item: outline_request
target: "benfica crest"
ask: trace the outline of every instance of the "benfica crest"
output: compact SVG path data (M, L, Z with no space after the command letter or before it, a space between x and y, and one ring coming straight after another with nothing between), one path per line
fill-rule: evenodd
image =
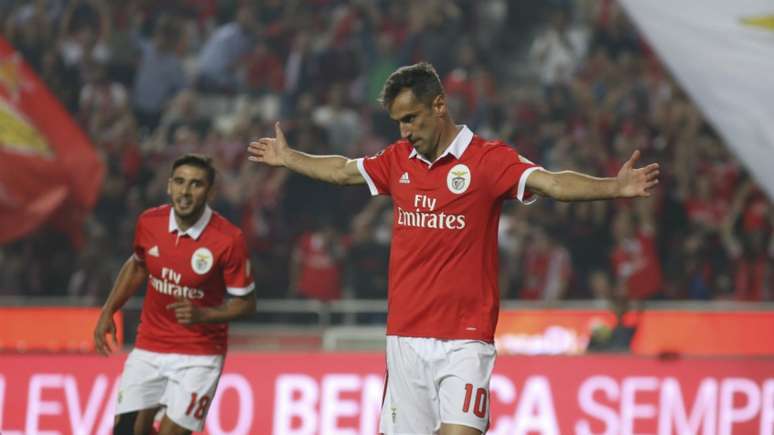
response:
M447 186L452 193L459 194L464 193L470 185L471 181L471 174L469 168L463 164L458 164L451 168L447 176Z
M214 262L213 256L210 250L204 247L196 249L193 254L191 260L191 264L192 268L197 274L202 275L207 273L211 268Z

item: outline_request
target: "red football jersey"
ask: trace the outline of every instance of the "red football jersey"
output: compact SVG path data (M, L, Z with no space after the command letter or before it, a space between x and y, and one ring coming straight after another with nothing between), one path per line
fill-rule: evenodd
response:
M226 292L239 297L255 290L244 236L240 230L208 207L196 224L183 232L179 230L170 204L144 211L140 216L137 223L133 247L135 259L144 263L149 273L146 292L135 347L155 352L200 355L224 354L227 349L228 323L206 323L190 325L182 325L177 322L173 311L165 307L180 297L190 299L196 306L211 307L223 304Z
M654 236L641 232L634 237L615 247L611 255L612 264L617 277L626 283L629 298L640 300L649 298L657 294L662 288L662 273Z
M297 244L296 250L300 263L300 268L298 282L298 289L304 296L324 301L336 300L341 298L342 288L341 278L342 272L342 267L335 251L339 248L335 246L326 246L319 234L313 233L305 233L300 238Z
M462 127L456 138L434 163L427 162L405 139L396 142L374 157L358 160L358 166L373 195L382 194L393 196L394 218L389 270L387 335L452 339L474 339L492 342L499 309L497 229L503 200L514 197L524 202L527 176L540 167L522 162L514 149L499 141L486 141L475 135L466 127Z

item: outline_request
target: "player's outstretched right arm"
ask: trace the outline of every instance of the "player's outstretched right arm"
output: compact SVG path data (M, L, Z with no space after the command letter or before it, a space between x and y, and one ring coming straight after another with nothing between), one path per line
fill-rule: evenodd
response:
M340 156L317 156L291 149L278 122L275 125L275 138L262 138L249 144L248 148L249 160L266 164L272 166L283 166L293 171L315 179L334 184L345 185L363 184L365 181L358 169L356 160Z
M105 356L110 354L112 350L106 338L107 333L112 336L113 346L117 344L116 329L113 319L114 313L120 309L147 277L148 273L144 263L132 256L123 265L116 279L113 287L102 309L101 313L94 331L94 339L96 351Z

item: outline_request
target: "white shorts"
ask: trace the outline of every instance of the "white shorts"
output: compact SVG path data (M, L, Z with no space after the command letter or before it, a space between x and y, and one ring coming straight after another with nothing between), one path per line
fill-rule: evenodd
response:
M388 336L386 352L387 360L387 378L380 422L380 432L386 435L429 435L438 433L442 423L463 425L475 428L485 434L489 420L489 384L496 356L494 344L473 340L443 340L428 338Z
M216 390L223 366L224 355L187 355L152 352L140 349L133 349L126 360L120 382L116 408L116 415L162 406L166 406L166 415L174 422L180 426L193 431L199 431L203 429L208 408Z

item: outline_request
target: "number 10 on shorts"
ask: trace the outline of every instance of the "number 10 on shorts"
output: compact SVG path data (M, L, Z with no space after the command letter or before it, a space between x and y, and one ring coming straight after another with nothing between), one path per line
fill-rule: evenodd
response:
M485 418L487 407L487 397L488 393L486 389L482 388L477 388L475 396L475 400L473 406L473 411L474 415L480 418ZM469 383L465 385L465 399L463 405L463 412L468 413L470 410L471 402L473 398L473 385Z

